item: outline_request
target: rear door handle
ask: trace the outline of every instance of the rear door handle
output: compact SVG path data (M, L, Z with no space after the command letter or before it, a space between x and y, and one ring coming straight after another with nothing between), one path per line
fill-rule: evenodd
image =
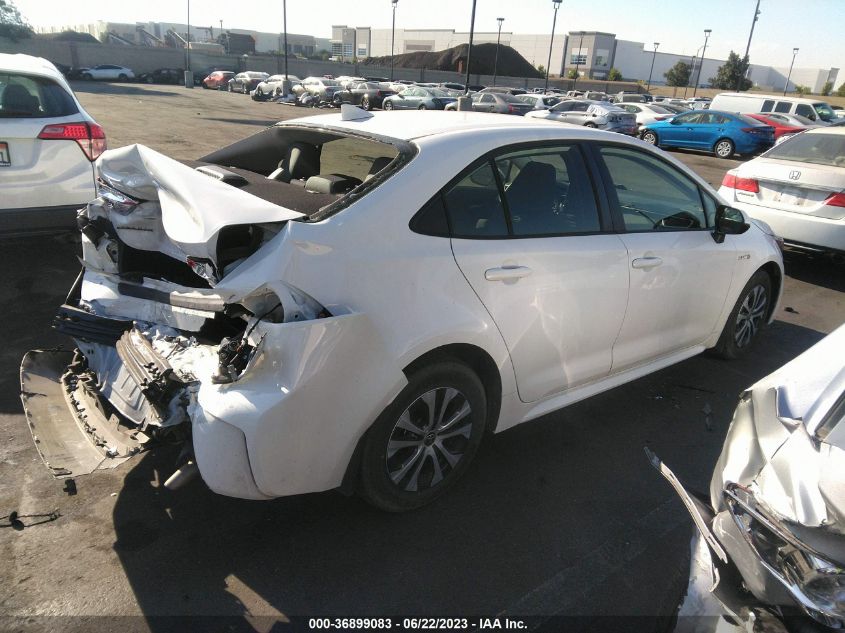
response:
M487 269L485 272L485 279L489 281L499 281L522 278L532 274L532 269L525 266L504 266L502 267Z
M658 266L662 264L662 259L659 257L655 257L647 257L637 258L632 261L632 267L636 269L649 269Z

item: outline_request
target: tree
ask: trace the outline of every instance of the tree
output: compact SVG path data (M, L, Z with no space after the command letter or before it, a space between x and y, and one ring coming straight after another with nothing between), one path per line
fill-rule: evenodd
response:
M674 66L667 71L664 75L667 85L677 87L687 86L690 78L691 66L682 61L678 61Z
M845 83L843 83L837 90L837 96L844 97L845 97Z
M545 69L544 65L541 64L537 66L537 70L541 75L545 75Z
M34 32L31 27L21 15L19 11L11 0L0 0L0 37L5 37L15 42L21 39L31 38Z
M833 84L831 81L827 81L823 86L821 91L821 95L824 96L829 96L831 93L833 88Z
M741 90L749 90L754 83L745 77L749 67L749 62L747 58L742 58L735 52L731 51L725 64L719 67L716 77L710 78L709 81L712 87L720 89L735 90L739 84Z
M567 72L567 78L572 79L576 79L579 77L579 73L577 69L573 68Z
M795 92L800 95L805 95L810 94L811 90L808 86L800 85L796 84L795 87Z
M620 71L613 66L609 71L607 77L608 81L622 81L623 77Z

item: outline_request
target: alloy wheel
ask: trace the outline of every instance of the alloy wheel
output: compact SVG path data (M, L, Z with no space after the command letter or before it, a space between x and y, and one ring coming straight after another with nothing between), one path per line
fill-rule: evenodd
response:
M385 461L388 477L395 486L407 492L420 492L437 486L456 468L467 450L472 432L472 409L466 396L456 389L449 387L439 387L422 394L408 406L396 422L388 439Z
M762 285L754 285L744 299L737 314L734 335L734 340L738 348L744 347L750 343L758 331L765 317L767 311L768 301L766 290Z
M721 158L728 158L732 155L734 150L733 145L729 140L723 140L718 142L715 149L715 153Z

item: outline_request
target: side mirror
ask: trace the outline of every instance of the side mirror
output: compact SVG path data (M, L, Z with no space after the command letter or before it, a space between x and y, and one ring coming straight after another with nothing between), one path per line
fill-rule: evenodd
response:
M737 235L746 232L750 227L740 211L725 205L721 205L716 209L715 226L713 234L713 238L716 243L722 243L726 235Z

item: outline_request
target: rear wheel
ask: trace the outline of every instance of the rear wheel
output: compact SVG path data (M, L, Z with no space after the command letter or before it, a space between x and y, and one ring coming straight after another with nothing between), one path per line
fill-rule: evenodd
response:
M658 138L656 133L650 130L646 130L642 135L641 138L644 142L657 146L658 144Z
M243 84L241 88L242 95L243 93L245 96L249 92L247 87L246 84Z
M727 321L714 351L718 355L724 358L731 359L737 358L745 354L752 346L756 340L761 329L765 326L771 302L772 283L769 275L762 271L757 271L743 289Z
M585 127L590 128L596 128L596 127L595 123L591 122L588 122L584 124Z
M227 86L229 92L234 92L233 86L230 82Z
M119 73L118 79L119 81L124 82L128 80L128 78L126 74L121 73L120 75Z
M390 111L394 109L392 101L385 101L383 105L383 109L387 111Z
M735 149L734 143L729 139L719 139L714 146L714 153L717 157L725 159L731 158L733 156Z
M93 78L91 74L89 73L83 73L82 75L82 79L87 81L91 81Z
M486 424L487 406L483 385L474 372L460 362L442 361L420 370L410 376L408 384L378 418L368 432L364 443L361 470L361 493L367 501L384 510L396 512L414 509L429 503L452 487L464 473L480 445Z
M420 110L425 110L426 108L425 104L420 104L417 109Z

